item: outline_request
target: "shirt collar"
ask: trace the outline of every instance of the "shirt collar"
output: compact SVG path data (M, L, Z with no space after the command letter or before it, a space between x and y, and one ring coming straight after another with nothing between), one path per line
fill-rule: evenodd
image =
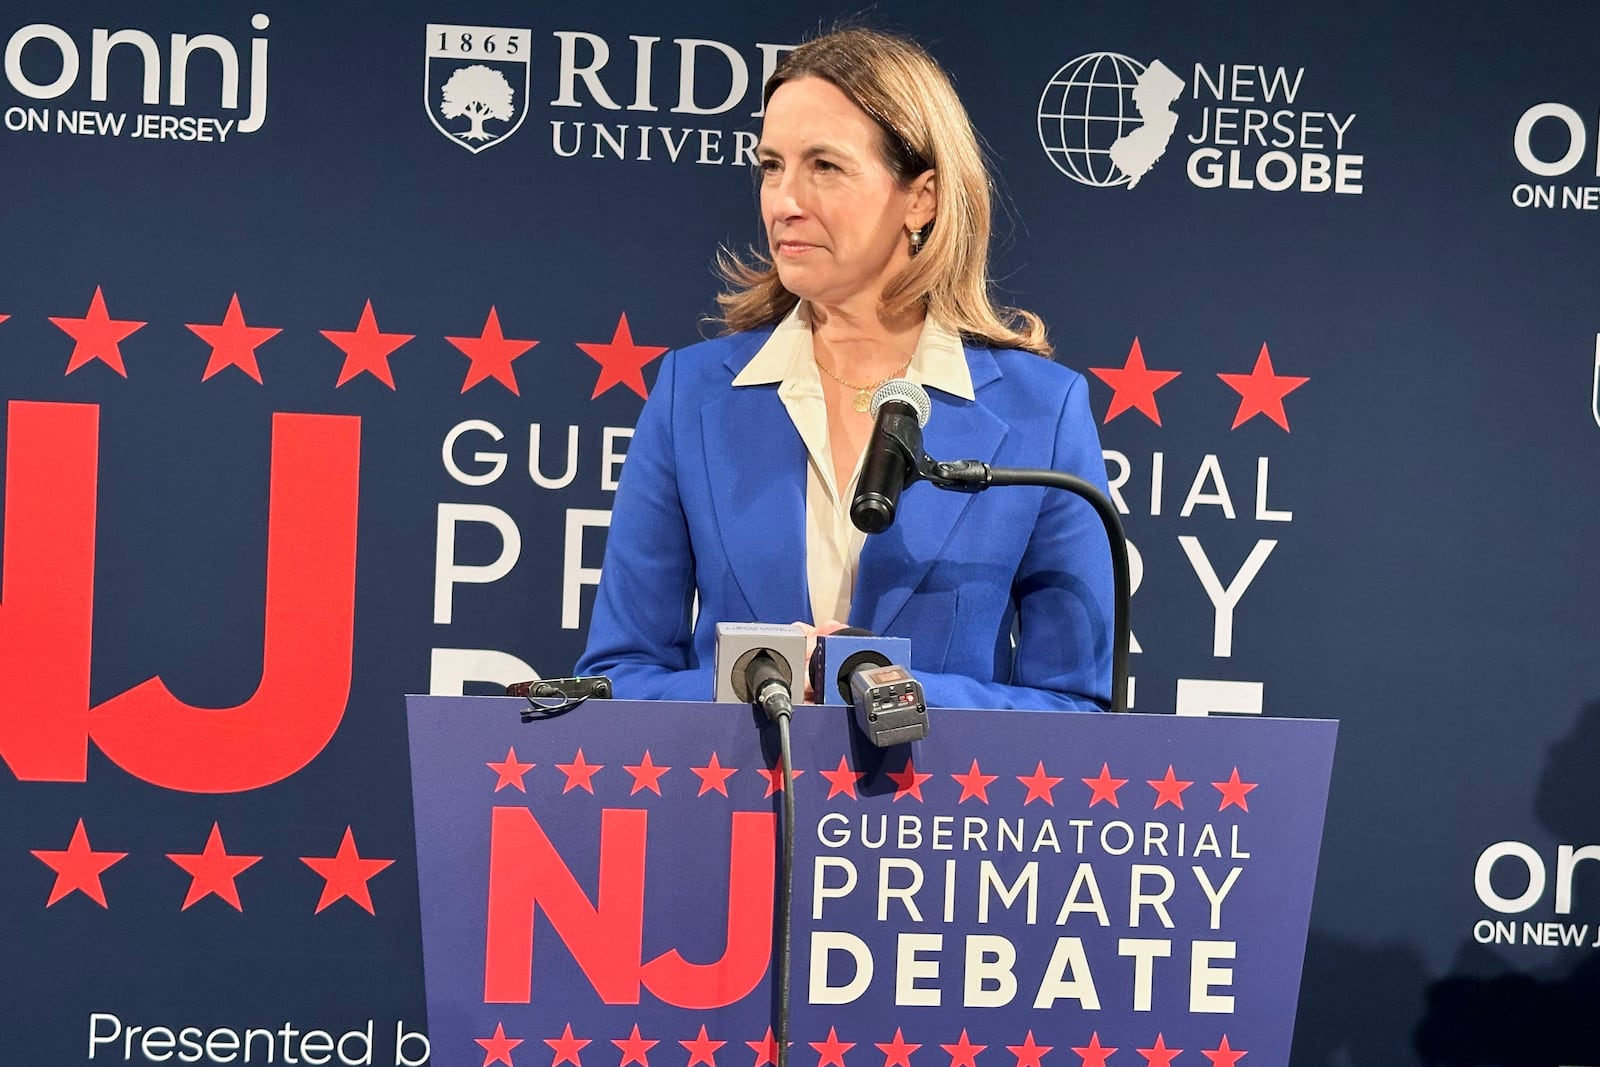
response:
M816 379L810 327L805 314L806 303L800 302L781 322L731 383L737 387L788 382L800 377ZM909 380L969 401L975 398L970 372L959 334L929 317L924 323L905 376Z

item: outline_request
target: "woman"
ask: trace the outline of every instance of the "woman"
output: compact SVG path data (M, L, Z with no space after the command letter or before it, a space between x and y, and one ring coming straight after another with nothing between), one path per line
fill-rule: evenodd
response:
M612 676L618 697L705 700L712 696L716 622L799 622L822 632L848 624L911 641L911 664L932 706L1101 710L1109 704L1112 601L1109 554L1098 519L1086 504L1064 493L1009 487L970 497L917 483L903 493L894 527L867 539L847 517L862 454L874 426L866 402L878 383L903 376L928 388L934 409L924 433L927 452L941 459L978 459L1002 467L1058 467L1105 487L1104 464L1082 377L1050 361L1042 323L1032 313L997 310L988 296L989 182L970 123L944 71L913 41L853 28L819 37L789 54L765 86L765 117L759 149L761 213L769 250L754 266L723 256L729 291L720 296L725 336L668 355L638 424L618 491L587 650L577 670Z

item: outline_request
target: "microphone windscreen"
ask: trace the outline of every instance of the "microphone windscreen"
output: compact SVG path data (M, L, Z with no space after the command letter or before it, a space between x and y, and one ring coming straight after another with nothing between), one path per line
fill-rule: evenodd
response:
M880 409L884 404L893 401L899 401L907 404L915 413L919 428L926 425L931 414L931 400L923 387L906 379L891 379L878 387L873 396L870 409L872 416L876 419Z

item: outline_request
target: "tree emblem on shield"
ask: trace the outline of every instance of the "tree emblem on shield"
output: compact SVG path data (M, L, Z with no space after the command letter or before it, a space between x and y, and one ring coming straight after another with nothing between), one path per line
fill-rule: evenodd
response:
M429 24L427 28L424 105L430 121L448 139L475 154L506 139L520 127L528 112L531 30L501 27Z

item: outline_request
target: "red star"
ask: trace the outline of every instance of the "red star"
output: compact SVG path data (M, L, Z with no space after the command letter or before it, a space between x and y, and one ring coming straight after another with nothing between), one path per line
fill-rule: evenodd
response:
M954 774L950 776L963 788L957 803L965 802L968 798L976 798L988 805L987 786L998 779L996 775L985 775L980 772L978 761L974 759L968 772L964 774Z
M515 1067L510 1054L514 1048L523 1043L523 1039L508 1038L505 1034L502 1023L497 1022L495 1033L491 1038L477 1038L473 1040L485 1049L485 1058L481 1067L488 1067L496 1063L502 1063L509 1067Z
M671 768L667 766L659 766L654 764L650 753L647 749L639 765L624 765L624 769L635 779L630 792L630 796L648 788L657 795L661 795L659 780Z
M921 789L922 783L932 778L932 773L919 774L915 770L913 757L908 756L904 768L899 772L890 772L887 777L897 785L894 801L909 796L920 802L924 800Z
M1027 791L1023 804L1024 806L1040 798L1053 808L1053 788L1065 779L1046 775L1041 760L1031 776L1017 776L1017 780L1025 786Z
M782 759L773 768L757 768L756 773L764 777L768 783L764 794L764 798L773 796L777 792L783 791L785 787ZM792 771L791 778L798 779L805 771L797 769Z
M365 304L355 331L318 331L346 354L336 386L340 387L363 372L372 374L391 389L396 389L387 358L401 346L413 339L415 335L379 332L377 325L370 298Z
M1234 804L1248 813L1249 810L1245 795L1256 788L1258 783L1241 782L1236 766L1227 781L1210 783L1222 794L1218 810L1219 812Z
M543 1039L545 1043L555 1052L551 1067L557 1067L564 1062L569 1062L576 1067L581 1067L579 1053L587 1044L591 1043L590 1039L578 1039L574 1037L570 1023L566 1023L562 1036L555 1039Z
M618 1067L626 1067L631 1063L636 1063L644 1067L649 1067L647 1056L648 1050L660 1042L653 1039L647 1040L642 1038L638 1025L635 1023L628 1038L621 1040L613 1039L612 1043L624 1053Z
M1181 375L1180 371L1153 371L1146 367L1140 343L1136 336L1123 368L1090 368L1091 372L1115 391L1102 424L1107 424L1128 409L1137 409L1157 425L1162 425L1154 393Z
M555 1059L550 1060L550 1067L560 1067L560 1064L570 1064L574 1067L585 1067L578 1055L584 1046L589 1044L589 1038L573 1037L573 1024L569 1021L562 1033L562 1037L548 1037L543 1040L555 1054Z
M1117 1047L1108 1047L1100 1045L1097 1031L1092 1033L1090 1045L1082 1047L1073 1047L1073 1051L1081 1057L1081 1067L1107 1067L1106 1059L1117 1051Z
M446 336L445 340L462 352L471 361L461 390L463 394L482 381L492 378L500 382L515 395L520 394L511 363L540 342L535 340L507 339L503 335L496 308L492 305L481 334L477 337L460 337Z
M61 317L49 317L49 321L73 338L75 343L65 374L70 374L92 360L99 359L125 379L127 375L120 349L120 342L144 326L147 322L132 320L116 320L109 317L101 288L97 286L86 314L83 318Z
M966 1030L964 1028L958 1042L954 1044L942 1044L941 1046L951 1057L950 1067L976 1067L975 1060L977 1055L988 1047L984 1045L978 1045L971 1043Z
M375 914L367 883L370 879L393 863L392 859L362 858L357 851L351 827L347 826L335 857L300 857L305 864L325 879L325 885L315 911L319 913L342 897L347 897L370 914Z
M777 1061L777 1043L770 1024L763 1039L759 1041L747 1041L746 1043L756 1054L756 1059L752 1067L761 1067L765 1064L770 1064L776 1067ZM792 1041L787 1044L792 1047Z
M562 789L563 794L575 788L581 788L593 795L592 776L605 765L593 765L586 763L581 746L577 751L574 761L568 764L556 764L556 767L566 775L566 782Z
M1184 807L1182 797L1183 791L1192 785L1192 781L1176 779L1173 767L1170 764L1163 779L1155 780L1146 780L1148 784L1157 791L1157 797L1153 808L1157 808L1169 803L1174 805L1182 811Z
M79 818L67 850L32 850L32 854L56 872L56 878L46 906L51 906L75 891L80 891L105 909L108 905L99 875L127 856L126 852L95 851L91 848L82 819Z
M9 314L0 314L0 324L9 319Z
M1299 377L1275 374L1267 346L1264 342L1251 374L1218 374L1218 377L1242 397L1231 429L1235 429L1257 414L1264 414L1286 431L1290 429L1283 405L1284 397L1309 381L1309 377Z
M716 1067L714 1056L717 1049L725 1045L726 1040L709 1040L706 1027L703 1023L696 1038L690 1041L678 1041L682 1046L691 1053L690 1058L686 1067L693 1067L697 1063L703 1063L710 1067Z
M1029 1030L1022 1045L1005 1047L1016 1056L1016 1067L1041 1067L1041 1058L1052 1050L1053 1046L1044 1046L1036 1044L1031 1030Z
M1137 1050L1147 1060L1147 1067L1171 1067L1171 1061L1183 1051L1179 1049L1170 1049L1165 1046L1163 1035L1159 1033L1153 1048L1141 1048Z
M651 361L667 351L666 347L642 346L634 344L625 312L620 317L612 339L609 343L578 343L578 347L601 365L601 371L591 399L597 398L615 385L626 385L642 398L648 397L642 370Z
M818 772L830 782L830 788L826 800L842 793L853 799L857 799L856 782L865 775L850 769L846 757L842 755L837 768L833 770L822 770Z
M191 885L180 910L185 910L208 895L215 894L232 906L237 911L242 911L242 906L234 879L242 872L261 860L262 856L231 855L226 852L218 824L214 822L203 851L198 854L167 854L167 857L192 876Z
M1092 807L1103 800L1109 801L1113 807L1120 807L1116 791L1127 783L1128 779L1117 779L1112 777L1107 764L1103 763L1101 773L1095 778L1085 778L1081 780L1093 791L1088 807Z
M212 352L201 381L207 380L229 366L237 367L260 385L263 381L255 353L257 347L281 332L281 328L252 327L247 325L243 317L237 293L234 293L221 324L186 324L187 328L211 346Z
M1234 1050L1230 1048L1228 1038L1224 1034L1218 1048L1214 1050L1201 1050L1202 1054L1211 1060L1212 1067L1235 1067L1239 1059L1248 1053L1244 1050Z
M726 783L728 778L737 771L737 768L725 768L721 766L717 755L714 751L708 763L705 767L691 767L692 772L701 778L701 785L696 796L702 796L713 790L725 797L729 796Z
M889 1043L875 1043L876 1047L885 1054L885 1060L884 1067L910 1067L910 1055L923 1046L919 1043L910 1043L905 1041L901 1028L897 1027L893 1040Z
M508 752L504 761L497 763L487 761L485 765L496 772L498 776L494 791L498 792L509 785L526 794L523 776L537 764L519 762L513 746L508 748Z
M825 1067L830 1063L840 1067L845 1067L844 1060L844 1054L856 1045L852 1042L847 1043L839 1040L834 1027L830 1027L827 1039L822 1042L809 1042L810 1047L817 1051L819 1055L817 1067Z

